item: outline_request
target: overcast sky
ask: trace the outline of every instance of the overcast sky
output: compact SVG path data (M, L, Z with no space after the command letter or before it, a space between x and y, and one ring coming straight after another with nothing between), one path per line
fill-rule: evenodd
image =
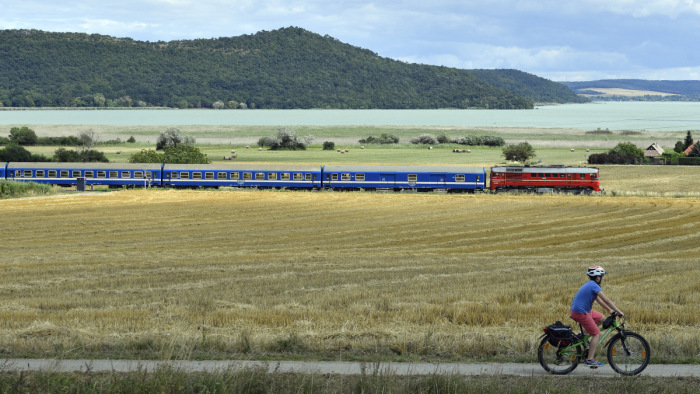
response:
M382 56L404 61L469 69L513 68L558 81L574 81L615 78L668 79L675 80L700 79L700 0L376 0L233 0L0 0L0 29L36 29L48 31L97 33L146 41L228 37L293 26L323 35L329 35L343 42L370 50Z

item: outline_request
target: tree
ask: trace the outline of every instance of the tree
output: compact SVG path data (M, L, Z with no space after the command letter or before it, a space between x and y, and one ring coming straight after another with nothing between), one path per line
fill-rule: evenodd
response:
M93 146L97 140L96 134L92 129L81 132L78 137L82 145L84 150L88 150L92 149Z
M210 162L206 154L204 154L196 147L188 145L181 145L176 147L168 147L164 148L164 163L179 164L209 164Z
M9 137L11 142L13 142L19 145L35 145L38 139L36 133L31 129L25 126L20 128L16 127L11 128Z
M640 148L630 142L621 142L608 152L612 155L627 156L631 156L640 161L644 160L644 151Z
M677 153L681 153L685 150L685 146L683 141L677 141L674 147L674 151Z
M165 155L149 149L150 150L140 150L142 151L131 155L128 161L130 163L163 163L165 160Z
M535 156L535 151L533 147L527 142L522 142L516 145L508 145L503 148L502 153L506 160L511 160L525 163L529 159Z
M184 135L178 128L168 128L165 132L161 133L157 139L156 150L161 150L167 147L177 147L180 145L194 145L195 141L194 137Z
M259 141L259 145L261 142L270 147L271 150L305 150L314 138L312 136L298 137L294 131L284 126L283 128L279 129L277 135L269 138L264 141Z
M0 162L8 162L12 161L17 162L27 162L32 161L32 155L27 149L17 144L13 143L0 150Z
M700 157L700 143L695 143L688 156L691 157Z
M688 130L684 142L684 150L691 146L693 143L694 142L690 130Z

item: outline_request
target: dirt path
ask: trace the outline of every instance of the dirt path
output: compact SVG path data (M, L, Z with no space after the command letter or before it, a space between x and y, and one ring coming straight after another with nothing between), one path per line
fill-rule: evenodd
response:
M469 375L502 375L535 376L547 374L539 364L489 363L466 364L462 363L374 363L313 361L307 362L289 361L192 361L95 360L9 359L0 362L0 371L6 371L109 372L153 371L163 367L170 367L189 372L212 372L250 368L265 368L271 373L286 373L291 372L329 374L349 374L374 373L402 375L452 374ZM649 365L641 375L659 377L700 377L700 365ZM593 370L580 366L569 375L574 376L592 376L608 377L619 376L608 366Z

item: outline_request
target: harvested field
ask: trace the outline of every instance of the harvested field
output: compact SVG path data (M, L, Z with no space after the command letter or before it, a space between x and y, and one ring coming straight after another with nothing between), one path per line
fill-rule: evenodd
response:
M0 260L0 346L5 356L195 358L231 357L394 358L534 360L539 328L556 320L567 322L568 305L584 278L584 268L596 262L610 272L603 289L629 317L629 325L650 339L655 359L673 362L696 359L700 353L700 198L648 198L588 196L529 196L299 192L143 190L0 201L0 225L6 230Z

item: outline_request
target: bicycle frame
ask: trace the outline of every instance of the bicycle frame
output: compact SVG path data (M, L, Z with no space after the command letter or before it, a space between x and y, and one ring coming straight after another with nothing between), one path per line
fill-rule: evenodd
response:
M582 339L562 348L558 353L563 356L582 357L586 358L588 350L587 341L593 336L589 334L583 335L583 328L579 322L580 331L581 329ZM615 330L616 330L624 334L624 323L620 323L615 319L614 319L611 326L606 329L602 334L599 343L604 343L605 339ZM583 349L581 353L577 353L576 348L581 345ZM609 345L609 341L602 346L604 348Z

